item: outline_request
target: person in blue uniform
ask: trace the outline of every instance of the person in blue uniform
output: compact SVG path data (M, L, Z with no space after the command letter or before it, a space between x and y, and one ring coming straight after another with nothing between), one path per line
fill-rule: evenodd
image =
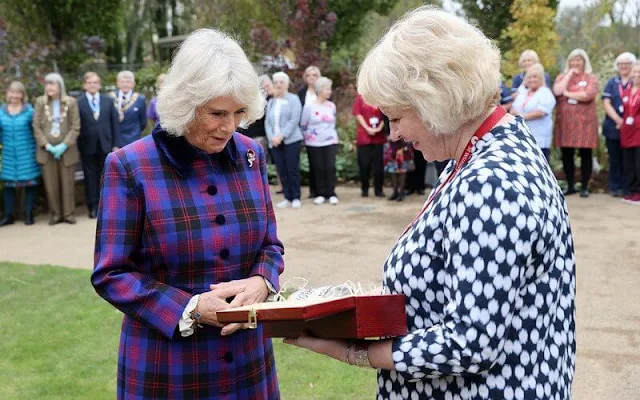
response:
M602 124L602 132L606 139L606 143L609 156L609 167L608 184L610 194L615 197L620 197L629 192L625 189L623 179L623 164L622 151L620 141L620 128L623 123L623 117L624 107L628 104L633 83L630 77L632 66L636 63L636 58L632 53L626 52L619 55L615 61L615 69L619 74L609 79L602 94L603 104L605 112L605 117Z
M146 101L144 95L134 91L135 85L135 75L130 71L120 71L117 76L117 91L111 94L114 99L114 104L119 113L120 131L123 147L139 139L145 129L147 124Z

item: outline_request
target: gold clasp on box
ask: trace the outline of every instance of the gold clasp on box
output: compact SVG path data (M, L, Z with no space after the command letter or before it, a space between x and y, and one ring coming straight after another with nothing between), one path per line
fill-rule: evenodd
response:
M256 329L257 327L257 314L255 309L250 309L249 312L248 317L248 321L249 329Z

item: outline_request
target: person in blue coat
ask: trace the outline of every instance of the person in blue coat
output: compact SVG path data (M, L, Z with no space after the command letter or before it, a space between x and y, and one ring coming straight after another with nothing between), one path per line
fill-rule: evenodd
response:
M114 99L114 103L119 113L121 145L116 147L123 147L139 139L146 127L147 123L146 100L144 95L134 91L135 85L135 75L130 71L120 71L117 76L116 85L118 90L110 94Z
M21 82L15 81L9 85L6 96L7 104L0 109L0 143L2 147L2 158L0 170L0 181L2 181L4 198L4 216L0 223L0 227L14 223L13 213L15 205L16 188L25 187L25 224L30 225L34 224L33 212L37 187L41 173L40 168L36 161L35 144L32 127L33 108L28 102L28 97L24 86Z

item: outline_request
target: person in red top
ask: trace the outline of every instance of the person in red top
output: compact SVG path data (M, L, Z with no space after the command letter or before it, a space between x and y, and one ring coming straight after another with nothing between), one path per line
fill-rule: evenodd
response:
M620 128L620 139L623 152L623 157L624 167L623 167L625 183L630 193L623 197L622 202L634 205L640 205L640 63L636 63L633 67L631 73L633 84L629 101L628 106L624 107L623 122Z
M362 197L368 197L370 171L372 166L374 171L374 189L376 197L385 197L383 190L383 181L384 177L383 164L383 146L387 140L383 130L385 126L382 113L378 107L369 105L364 102L360 94L358 94L353 105L352 114L355 115L358 121L356 141L358 162L360 174L361 186L361 193Z

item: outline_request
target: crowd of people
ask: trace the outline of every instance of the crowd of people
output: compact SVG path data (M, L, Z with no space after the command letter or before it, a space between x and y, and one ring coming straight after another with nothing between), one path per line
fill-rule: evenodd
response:
M80 160L84 172L86 202L90 218L95 218L100 195L100 180L107 154L139 139L148 122L154 127L158 122L155 97L147 104L145 96L135 91L135 75L129 71L122 71L117 75L116 92L101 95L101 78L94 72L86 73L83 80L84 94L76 98L67 95L63 78L55 72L45 76L45 92L30 106L24 85L18 81L11 82L6 91L7 104L0 108L0 136L3 149L0 176L4 189L4 214L0 226L13 224L17 188L25 187L24 223L32 225L37 185L44 183L51 225L61 222L75 224L75 171ZM300 158L303 145L309 160L309 196L315 204L339 204L336 192L336 157L340 143L336 127L337 115L336 105L331 101L332 81L323 76L317 67L309 66L304 72L304 87L296 94L290 92L291 80L285 72L259 76L266 100L265 116L248 127L237 129L261 144L276 167L284 199L276 203L277 208L300 208L302 204ZM500 104L512 114L521 116L527 123L548 161L553 146L560 148L567 187L563 194L588 197L593 165L593 150L599 145L596 97L601 92L587 53L577 48L568 55L564 70L552 83L534 50L525 50L518 61L522 71L513 78L511 89L502 81ZM617 75L609 79L602 93L605 115L601 125L609 156L608 183L610 194L629 204L640 205L640 106L638 91L640 84L640 68L633 53L624 52L615 59ZM390 140L390 122L377 106L367 104L358 94L353 103L352 113L357 121L356 144L362 198L369 196L371 174L375 197L386 197L383 188L385 171L391 179L393 191L388 200L402 201L409 194L424 195L426 161L421 152L415 152L411 142ZM575 152L581 159L580 187L575 184ZM448 161L438 160L434 162L439 176ZM156 87L161 88L165 73L157 77Z

